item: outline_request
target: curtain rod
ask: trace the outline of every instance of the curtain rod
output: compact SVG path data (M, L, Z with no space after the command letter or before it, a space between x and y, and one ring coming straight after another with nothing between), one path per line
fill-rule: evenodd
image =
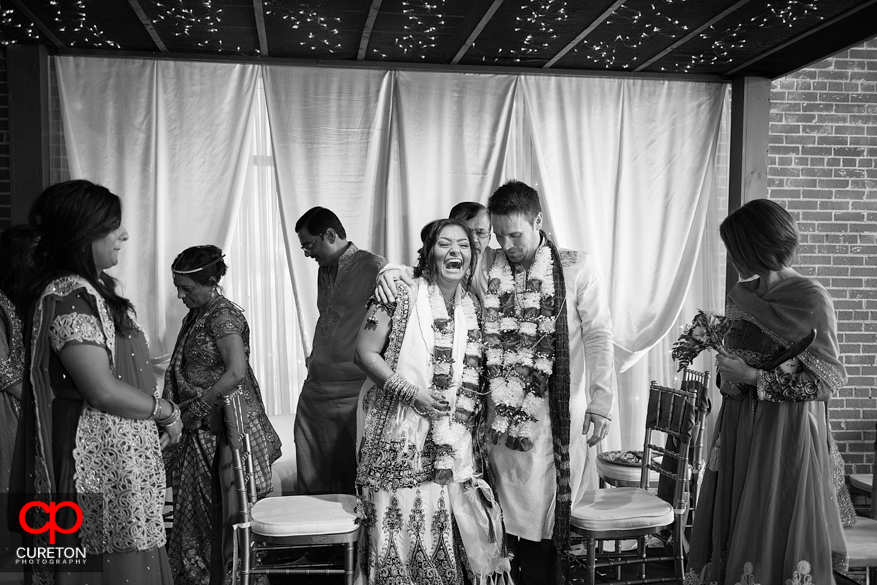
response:
M73 49L58 49L57 54L63 56L75 56L113 58L132 58L161 60L236 63L249 63L270 65L351 69L370 69L479 74L494 74L569 77L584 77L655 80L659 81L712 83L729 84L732 79L714 75L667 73L599 71L593 70L552 69L500 66L453 65L418 63L345 61L341 60L313 59L296 59L273 57L230 55L175 53L161 53L126 51Z

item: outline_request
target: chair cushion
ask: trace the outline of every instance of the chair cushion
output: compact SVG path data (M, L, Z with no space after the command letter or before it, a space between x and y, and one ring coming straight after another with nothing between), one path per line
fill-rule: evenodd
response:
M856 525L844 532L847 543L847 550L850 568L869 567L877 566L877 520L862 517L858 517Z
M252 532L267 536L290 536L340 534L351 532L357 529L356 518L356 499L353 495L337 494L303 495L266 498L256 503L251 509L252 523Z
M639 488L627 487L587 490L581 499L572 509L571 523L574 527L586 530L597 531L631 530L670 525L674 520L674 514L671 506L653 494Z

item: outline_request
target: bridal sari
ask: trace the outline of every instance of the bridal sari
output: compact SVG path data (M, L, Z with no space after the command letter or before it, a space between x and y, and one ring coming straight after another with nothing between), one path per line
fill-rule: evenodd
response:
M723 401L695 515L686 585L752 583L761 585L811 583L823 585L834 583L832 571L846 566L846 549L843 528L854 523L854 512L845 488L843 463L832 439L828 413L829 399L843 386L846 377L839 355L834 307L826 290L813 280L797 275L779 282L759 297L746 285L738 284L729 292L726 315L734 324L725 338L725 348L759 371L757 386L721 382ZM806 350L768 371L761 367L813 330L817 331L816 339Z
M502 520L499 504L485 478L486 454L479 446L475 426L461 436L455 450L452 481L444 484L435 481L436 446L432 439L430 418L416 414L414 407L400 403L395 397L367 379L361 392L360 429L361 446L357 481L361 533L359 549L360 567L366 583L378 585L454 585L466 582L466 573L471 583L505 583L510 570L510 562L504 550ZM418 278L412 292L400 285L395 307L386 309L392 314L392 328L383 357L392 370L420 388L429 388L433 377L435 340L426 280ZM452 389L460 387L467 340L467 321L463 307L463 293L458 289L453 312ZM457 406L454 399L450 405L453 413Z

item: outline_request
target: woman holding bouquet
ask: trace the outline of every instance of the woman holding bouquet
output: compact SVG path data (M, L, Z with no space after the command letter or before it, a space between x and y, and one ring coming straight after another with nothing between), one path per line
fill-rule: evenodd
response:
M400 285L393 305L374 304L357 341L355 361L369 375L361 394L364 422L357 481L363 530L360 548L361 568L368 583L408 583L463 584L465 570L479 583L491 578L500 584L511 570L509 560L504 554L502 521L498 503L482 475L485 461L475 437L483 408L483 394L479 383L483 357L477 300L467 291L476 255L473 232L455 219L434 221L423 228L414 286Z
M686 584L783 583L834 583L832 570L846 565L846 549L842 525L854 523L854 514L843 484L843 463L833 443L828 416L828 400L845 383L845 372L839 356L835 314L831 298L820 284L790 268L799 241L795 221L782 207L764 198L745 204L725 219L719 231L741 280L728 294L726 315L731 324L717 362L723 402L695 516ZM816 329L815 341L798 354L788 349Z

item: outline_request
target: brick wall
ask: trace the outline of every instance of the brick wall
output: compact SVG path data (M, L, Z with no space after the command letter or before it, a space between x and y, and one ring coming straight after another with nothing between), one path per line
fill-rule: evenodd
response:
M784 204L798 221L802 237L797 266L802 273L816 278L830 291L837 312L839 341L849 381L830 405L834 431L849 473L870 473L877 416L877 243L877 70L877 38L865 44L771 83L769 170L769 198Z

